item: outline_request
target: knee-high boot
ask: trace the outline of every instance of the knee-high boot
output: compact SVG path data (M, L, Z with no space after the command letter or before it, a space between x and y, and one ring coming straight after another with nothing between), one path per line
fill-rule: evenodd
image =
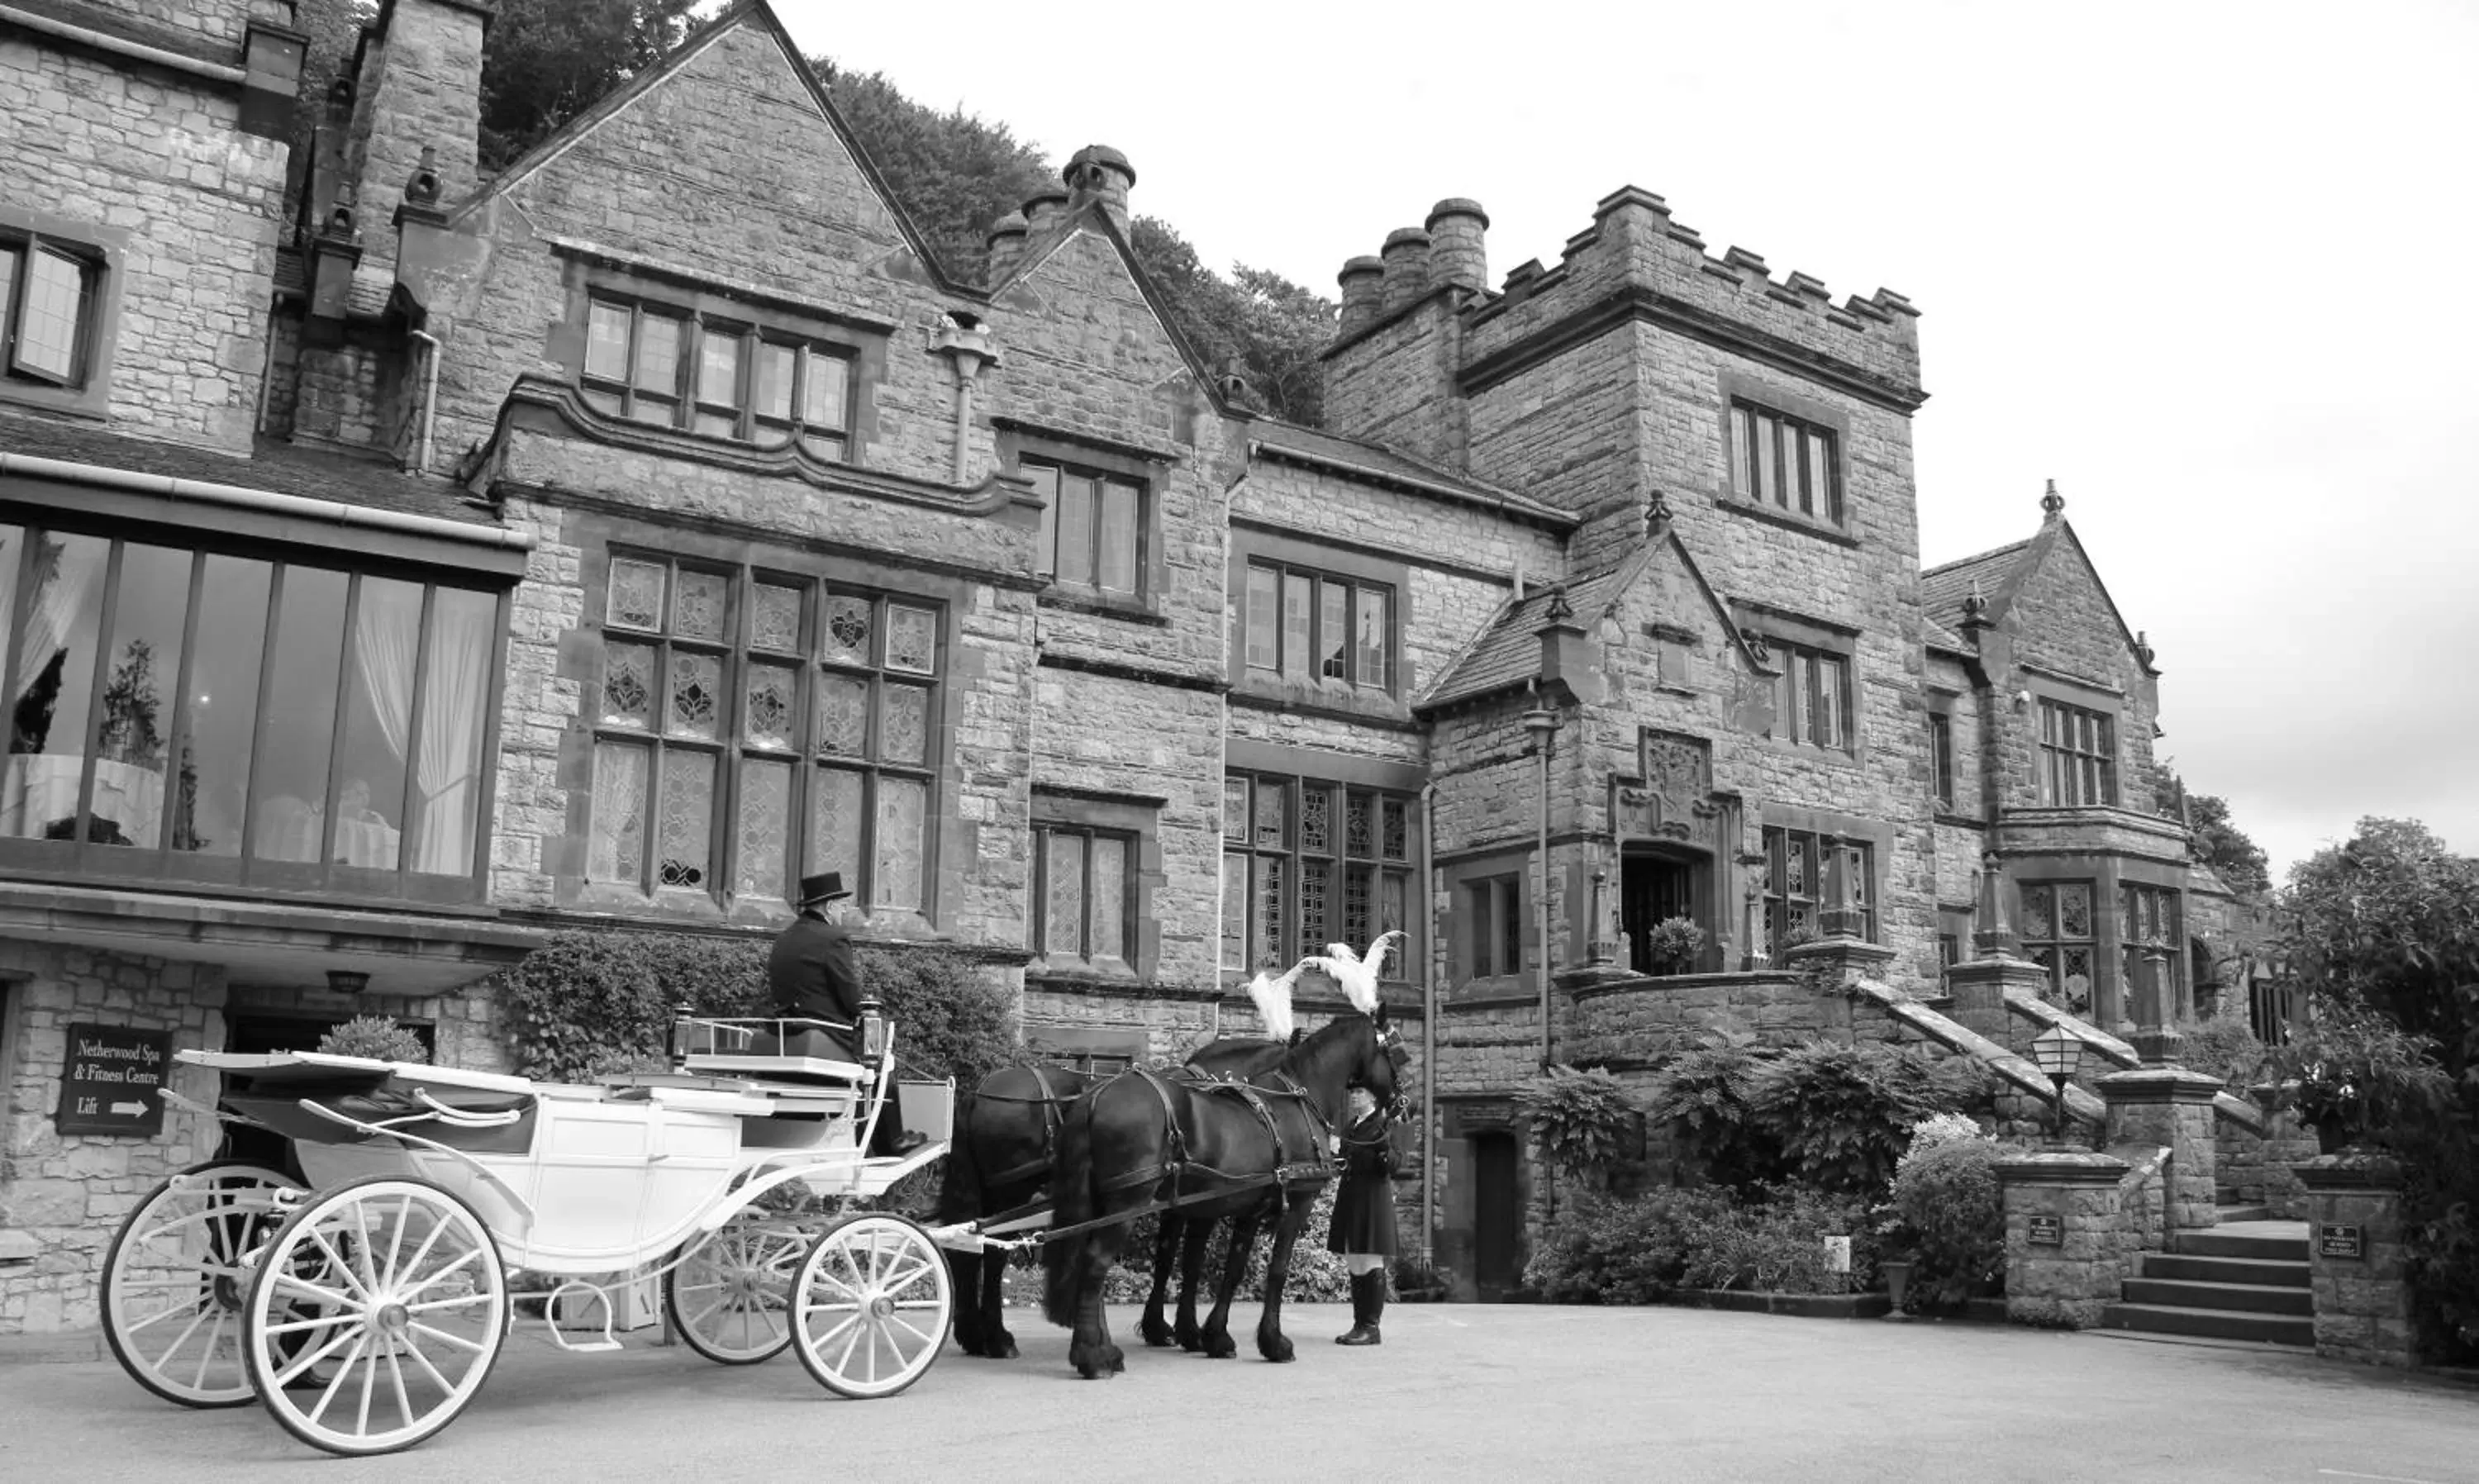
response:
M1383 1267L1352 1276L1355 1324L1350 1331L1337 1339L1336 1343L1346 1345L1373 1345L1381 1343L1380 1320L1385 1307L1387 1275Z

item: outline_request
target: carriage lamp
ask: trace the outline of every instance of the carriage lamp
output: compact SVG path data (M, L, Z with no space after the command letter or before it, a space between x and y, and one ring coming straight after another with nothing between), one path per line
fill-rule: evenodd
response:
M670 1058L674 1072L683 1072L692 1049L694 1005L684 1001L677 1005L670 1039Z
M2065 1110L2065 1087L2080 1066L2083 1052L2083 1041L2060 1025L2053 1025L2033 1039L2032 1048L2035 1063L2050 1080L2054 1088L2052 1129L2053 1138L2063 1139Z
M860 1003L860 1035L863 1064L875 1065L882 1059L887 1045L887 1029L880 1000L866 994Z
M363 993L368 987L371 977L369 972L349 969L332 968L324 972L329 989L340 996L351 997Z

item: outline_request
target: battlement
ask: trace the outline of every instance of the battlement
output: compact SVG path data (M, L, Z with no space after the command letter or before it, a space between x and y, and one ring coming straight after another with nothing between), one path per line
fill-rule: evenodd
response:
M1768 357L1815 367L1826 378L1879 400L1912 407L1921 399L1916 309L1905 296L1886 289L1835 303L1823 279L1794 269L1776 279L1761 254L1734 244L1716 257L1698 231L1675 220L1662 196L1629 186L1597 202L1591 226L1568 239L1555 268L1532 259L1511 270L1495 293L1476 282L1487 217L1469 200L1443 201L1429 218L1434 228L1447 213L1458 242L1457 272L1429 272L1426 234L1400 231L1389 240L1382 293L1371 293L1371 260L1356 259L1344 269L1345 308L1335 349L1366 337L1385 338L1385 326L1441 302L1459 321L1459 363L1467 391L1520 360L1540 336L1556 341L1612 316L1637 316L1713 339L1741 341Z

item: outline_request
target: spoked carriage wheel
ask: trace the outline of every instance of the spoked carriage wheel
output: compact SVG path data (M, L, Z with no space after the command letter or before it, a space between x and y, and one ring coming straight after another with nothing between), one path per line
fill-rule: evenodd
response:
M686 1254L666 1279L664 1296L670 1321L685 1343L709 1360L728 1365L750 1365L770 1359L791 1343L790 1299L794 1280L816 1232L779 1215L749 1209L737 1215L703 1243Z
M274 1237L247 1297L245 1347L250 1372L267 1409L296 1438L330 1452L351 1456L390 1453L421 1443L452 1422L489 1375L508 1325L509 1298L500 1259L489 1232L464 1200L421 1179L381 1175L354 1182L307 1200Z
M793 1339L805 1368L826 1388L850 1398L876 1398L899 1394L929 1370L944 1344L952 1311L951 1284L943 1255L918 1224L897 1215L866 1212L847 1216L829 1228L810 1248L793 1286Z
M248 1263L280 1223L276 1193L302 1188L278 1171L239 1163L213 1163L172 1176L139 1204L123 1221L108 1252L100 1292L102 1326L113 1355L132 1377L153 1394L188 1407L210 1408L244 1405L256 1394L243 1359L243 1312L251 1275Z

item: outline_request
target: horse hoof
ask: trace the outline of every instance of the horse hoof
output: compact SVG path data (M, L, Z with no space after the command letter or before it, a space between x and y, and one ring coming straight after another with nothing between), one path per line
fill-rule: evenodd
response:
M1237 1358L1237 1344L1228 1335L1217 1335L1204 1338L1200 1346L1207 1359L1222 1359Z
M1200 1328L1191 1322L1177 1327L1175 1331L1176 1342L1181 1349L1190 1352L1196 1351L1202 1347L1202 1336Z
M1150 1347L1163 1348L1170 1347L1176 1343L1174 1335L1168 1325L1149 1321L1140 1325L1140 1334L1145 1343Z
M984 1352L986 1358L1002 1360L1013 1360L1018 1358L1019 1354L1017 1347L1010 1338L991 1345Z
M1261 1353L1266 1361L1276 1363L1289 1363L1294 1359L1294 1345L1285 1337L1277 1337L1269 1342L1261 1339L1260 1347Z
M1113 1375L1125 1372L1125 1360L1124 1353L1118 1345L1113 1344L1109 1347L1107 1354L1108 1369L1109 1373Z

